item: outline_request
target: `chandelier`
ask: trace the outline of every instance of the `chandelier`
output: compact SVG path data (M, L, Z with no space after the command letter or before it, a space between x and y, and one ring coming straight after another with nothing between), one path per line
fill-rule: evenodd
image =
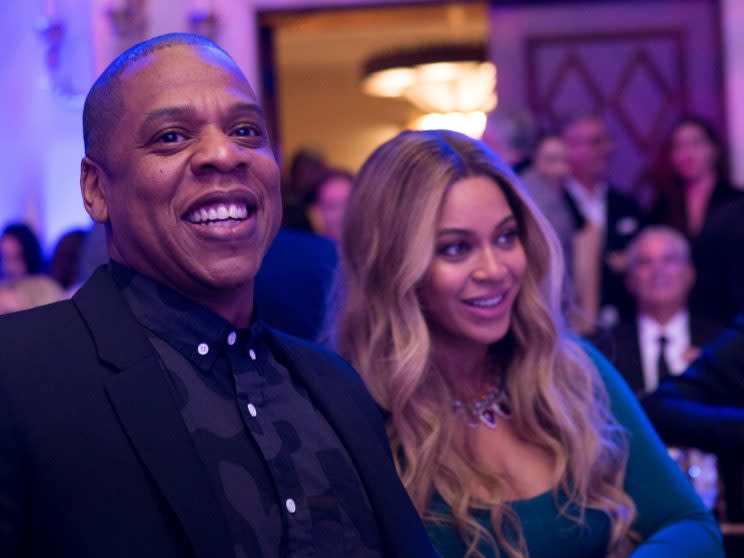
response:
M486 59L486 48L482 45L439 45L407 50L401 50L376 56L365 62L362 88L365 93L372 96L404 98L425 113L435 113L439 114L485 112L492 110L496 104L495 88L496 80L496 67Z

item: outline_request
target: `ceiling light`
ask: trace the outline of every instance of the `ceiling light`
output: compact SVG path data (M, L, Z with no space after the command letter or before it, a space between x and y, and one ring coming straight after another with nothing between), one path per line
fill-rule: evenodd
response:
M476 111L488 112L496 106L495 86L496 82L496 67L486 59L486 50L483 46L451 45L426 47L410 50L402 50L373 57L365 63L362 89L366 94L381 97L403 97L425 113L468 113Z

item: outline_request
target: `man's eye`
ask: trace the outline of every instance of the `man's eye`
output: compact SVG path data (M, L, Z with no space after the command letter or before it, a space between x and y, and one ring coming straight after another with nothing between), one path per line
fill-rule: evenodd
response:
M234 130L233 134L239 137L258 137L263 135L263 130L255 126L240 126Z
M157 137L157 142L162 143L173 143L181 141L186 138L181 133L174 131L169 131L164 133Z

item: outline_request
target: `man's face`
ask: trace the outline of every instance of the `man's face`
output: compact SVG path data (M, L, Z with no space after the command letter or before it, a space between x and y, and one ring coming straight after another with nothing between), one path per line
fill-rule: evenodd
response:
M585 118L576 121L566 129L564 136L568 150L568 157L574 176L582 180L597 182L605 179L608 169L611 155L614 148L612 140L603 122L595 118Z
M250 289L263 257L281 222L279 170L271 150L262 113L247 80L223 54L211 49L181 45L160 50L136 63L121 75L121 96L124 106L118 125L110 132L105 166L98 165L104 211L92 210L93 218L110 224L110 251L112 258L192 298L209 297L218 291Z
M648 232L638 239L634 256L631 261L627 279L628 289L635 297L640 309L664 307L680 311L686 306L688 294L694 283L695 274L681 240L661 232Z

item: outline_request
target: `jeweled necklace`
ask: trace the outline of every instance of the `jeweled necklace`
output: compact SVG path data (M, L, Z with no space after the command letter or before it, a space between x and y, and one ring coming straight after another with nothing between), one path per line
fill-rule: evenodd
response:
M462 401L457 399L453 401L453 406L456 413L461 413L465 414L468 426L474 428L482 424L491 429L496 429L499 417L507 420L511 419L512 415L510 402L508 394L501 385L495 385L483 395L480 399L473 401Z

